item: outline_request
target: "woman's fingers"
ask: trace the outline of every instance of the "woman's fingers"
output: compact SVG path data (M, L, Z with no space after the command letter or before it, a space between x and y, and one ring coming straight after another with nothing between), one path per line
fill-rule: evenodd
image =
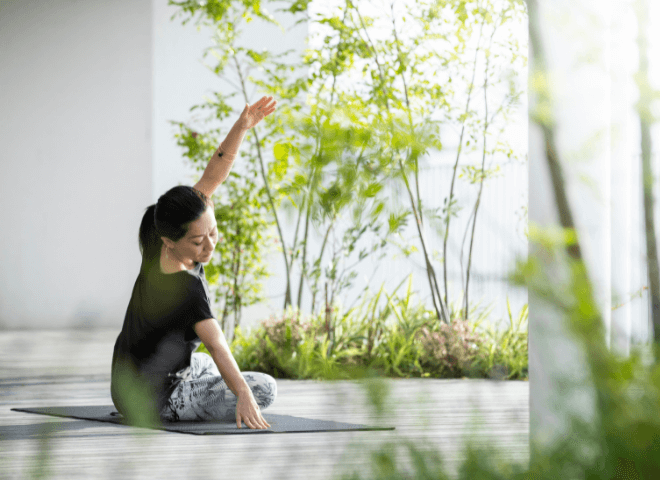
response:
M247 416L243 416L239 413L237 413L237 426L238 428L242 428L240 423L245 423L245 425L249 428L254 429L254 423Z
M253 104L252 107L253 108L265 107L270 101L274 97L270 96L263 96L263 97Z
M273 109L277 102L272 96L264 96L252 105L251 109L255 108L264 112L271 111L268 113L272 113L271 109Z
M260 427L258 428L264 428L262 429L268 428L269 425L266 422L261 415L260 412L257 412L256 421L255 423Z
M276 102L270 106L265 108L264 110L266 115L268 115L273 112L275 111L275 107L277 102Z
M251 419L246 417L244 420L244 422L250 429L254 429L258 427L255 426L255 424Z
M277 103L272 96L264 96L252 105L246 105L246 109L240 115L239 119L243 127L249 129L255 126L265 117L271 114L275 111L275 107Z
M273 104L273 105L269 107L263 108L260 110L264 116L264 117L269 115L273 113L275 110L275 104Z
M270 425L262 416L261 418L262 424L264 428L269 428L270 426Z
M258 410L251 415L241 415L238 411L236 416L237 422L237 427L241 429L241 422L251 429L266 429L270 427L270 423L269 425L262 416Z
M246 426L247 424L250 428L257 429L265 429L269 427L270 427L261 416L257 414L254 418L247 420L251 423L248 424L246 420Z
M250 428L267 429L270 425L264 420L259 411L257 411L254 416L255 417L251 418L251 423L255 426Z
M277 106L277 101L273 99L271 103L270 101L265 107L265 110L269 111L268 112L268 113L272 113L275 109L276 104ZM270 98L272 99L272 97Z

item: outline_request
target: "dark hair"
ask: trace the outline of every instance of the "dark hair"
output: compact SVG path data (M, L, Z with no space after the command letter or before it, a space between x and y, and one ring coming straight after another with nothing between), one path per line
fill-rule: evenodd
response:
M141 273L155 261L159 259L162 243L161 237L166 237L175 242L184 237L188 230L190 223L200 218L208 206L212 204L206 196L192 187L186 186L175 186L160 196L156 204L147 207L139 228L139 246L142 257Z

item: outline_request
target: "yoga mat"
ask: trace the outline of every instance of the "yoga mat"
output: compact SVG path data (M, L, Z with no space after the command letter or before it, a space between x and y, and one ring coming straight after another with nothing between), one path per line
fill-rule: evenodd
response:
M279 414L262 413L262 415L271 426L270 428L261 430L251 429L243 424L242 429L237 429L236 420L195 422L190 421L182 422L166 422L161 425L153 427L153 429L200 435L239 434L286 433L298 433L365 430L394 430L394 427L378 427L323 420L318 420ZM15 411L86 420L112 423L122 425L127 425L122 416L117 413L113 405L103 406L78 406L56 407L22 408L11 408Z

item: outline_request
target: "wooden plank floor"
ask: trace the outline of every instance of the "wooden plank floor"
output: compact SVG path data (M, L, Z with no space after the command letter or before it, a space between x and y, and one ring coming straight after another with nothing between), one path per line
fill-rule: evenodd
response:
M374 425L385 423L396 427L396 431L375 431L223 436L199 436L147 430L79 420L63 419L11 411L15 407L111 404L109 389L109 366L116 331L102 330L21 332L0 332L0 479L34 478L41 464L45 469L43 478L146 479L226 478L249 479L330 479L355 470L370 472L368 451L385 442L410 439L441 451L449 471L454 471L461 460L464 442L469 436L475 443L494 445L500 449L502 458L525 463L529 458L528 436L529 430L528 383L515 381L404 379L386 381L389 391L386 416L380 419L369 404L365 390L357 381L327 382L278 380L278 398L267 412ZM42 433L49 428L55 428L49 437ZM48 451L47 461L39 455Z

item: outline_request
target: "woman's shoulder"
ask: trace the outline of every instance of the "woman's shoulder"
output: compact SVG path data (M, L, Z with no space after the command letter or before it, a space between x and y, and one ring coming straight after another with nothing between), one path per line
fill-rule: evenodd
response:
M202 263L196 264L194 268L188 271L189 275L187 275L187 287L190 293L197 296L201 296L206 298L210 298L209 289L208 283L205 277L204 269Z
M204 271L203 264L197 262L191 270L187 270L188 276L188 281L192 284L196 286L203 285L206 283L205 273Z
M175 272L165 272L162 270L159 262L155 262L148 266L144 275L143 275L148 284L161 287L166 289L170 289L177 285L183 285L188 284L192 280L191 271L183 270Z

